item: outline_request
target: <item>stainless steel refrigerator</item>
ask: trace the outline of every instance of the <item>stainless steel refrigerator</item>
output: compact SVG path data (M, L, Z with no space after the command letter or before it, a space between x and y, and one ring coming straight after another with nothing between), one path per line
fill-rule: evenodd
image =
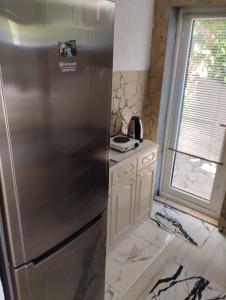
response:
M108 162L112 69L114 2L106 0L0 0L0 62L1 66L0 121L0 163L2 200L1 207L10 270L16 299L21 300L102 300L104 296L106 221L106 216L108 189Z

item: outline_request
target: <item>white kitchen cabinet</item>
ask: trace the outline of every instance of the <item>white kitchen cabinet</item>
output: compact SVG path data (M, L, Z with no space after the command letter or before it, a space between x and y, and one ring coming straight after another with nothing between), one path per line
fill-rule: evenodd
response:
M154 184L156 169L156 162L154 162L139 170L138 169L137 175L136 192L135 213L135 222L136 224L149 215L150 213L152 201L154 194Z
M109 249L114 247L117 243L133 230L142 220L149 217L153 198L157 156L157 144L149 141L145 141L140 148L122 154L114 152L110 153L116 159L120 160L116 163L111 162L110 172L108 214L107 248Z
M118 238L128 230L133 224L133 215L135 203L136 183L136 177L137 176L133 175L122 181L117 185L112 188L111 207L111 243Z

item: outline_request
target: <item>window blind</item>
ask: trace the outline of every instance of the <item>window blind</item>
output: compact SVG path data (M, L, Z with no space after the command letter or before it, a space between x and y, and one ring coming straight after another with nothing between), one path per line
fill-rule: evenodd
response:
M223 155L225 148L225 144L226 104L226 19L194 19L192 25L192 31L190 44L190 48L186 70L185 81L180 105L176 136L173 142L173 150L218 163L223 163Z

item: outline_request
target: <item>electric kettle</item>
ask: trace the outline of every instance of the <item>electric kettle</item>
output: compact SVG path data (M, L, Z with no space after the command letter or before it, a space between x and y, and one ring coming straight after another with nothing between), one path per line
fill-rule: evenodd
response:
M143 127L142 123L141 118L137 116L133 116L130 121L128 128L128 137L139 140L141 143L143 140Z

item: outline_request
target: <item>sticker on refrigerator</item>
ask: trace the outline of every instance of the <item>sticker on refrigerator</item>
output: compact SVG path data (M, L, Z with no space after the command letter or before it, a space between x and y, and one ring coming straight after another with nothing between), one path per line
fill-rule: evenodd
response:
M59 48L59 59L60 57L59 66L61 71L64 72L75 72L77 68L77 52L76 41L74 40L71 40L63 42L58 42Z

